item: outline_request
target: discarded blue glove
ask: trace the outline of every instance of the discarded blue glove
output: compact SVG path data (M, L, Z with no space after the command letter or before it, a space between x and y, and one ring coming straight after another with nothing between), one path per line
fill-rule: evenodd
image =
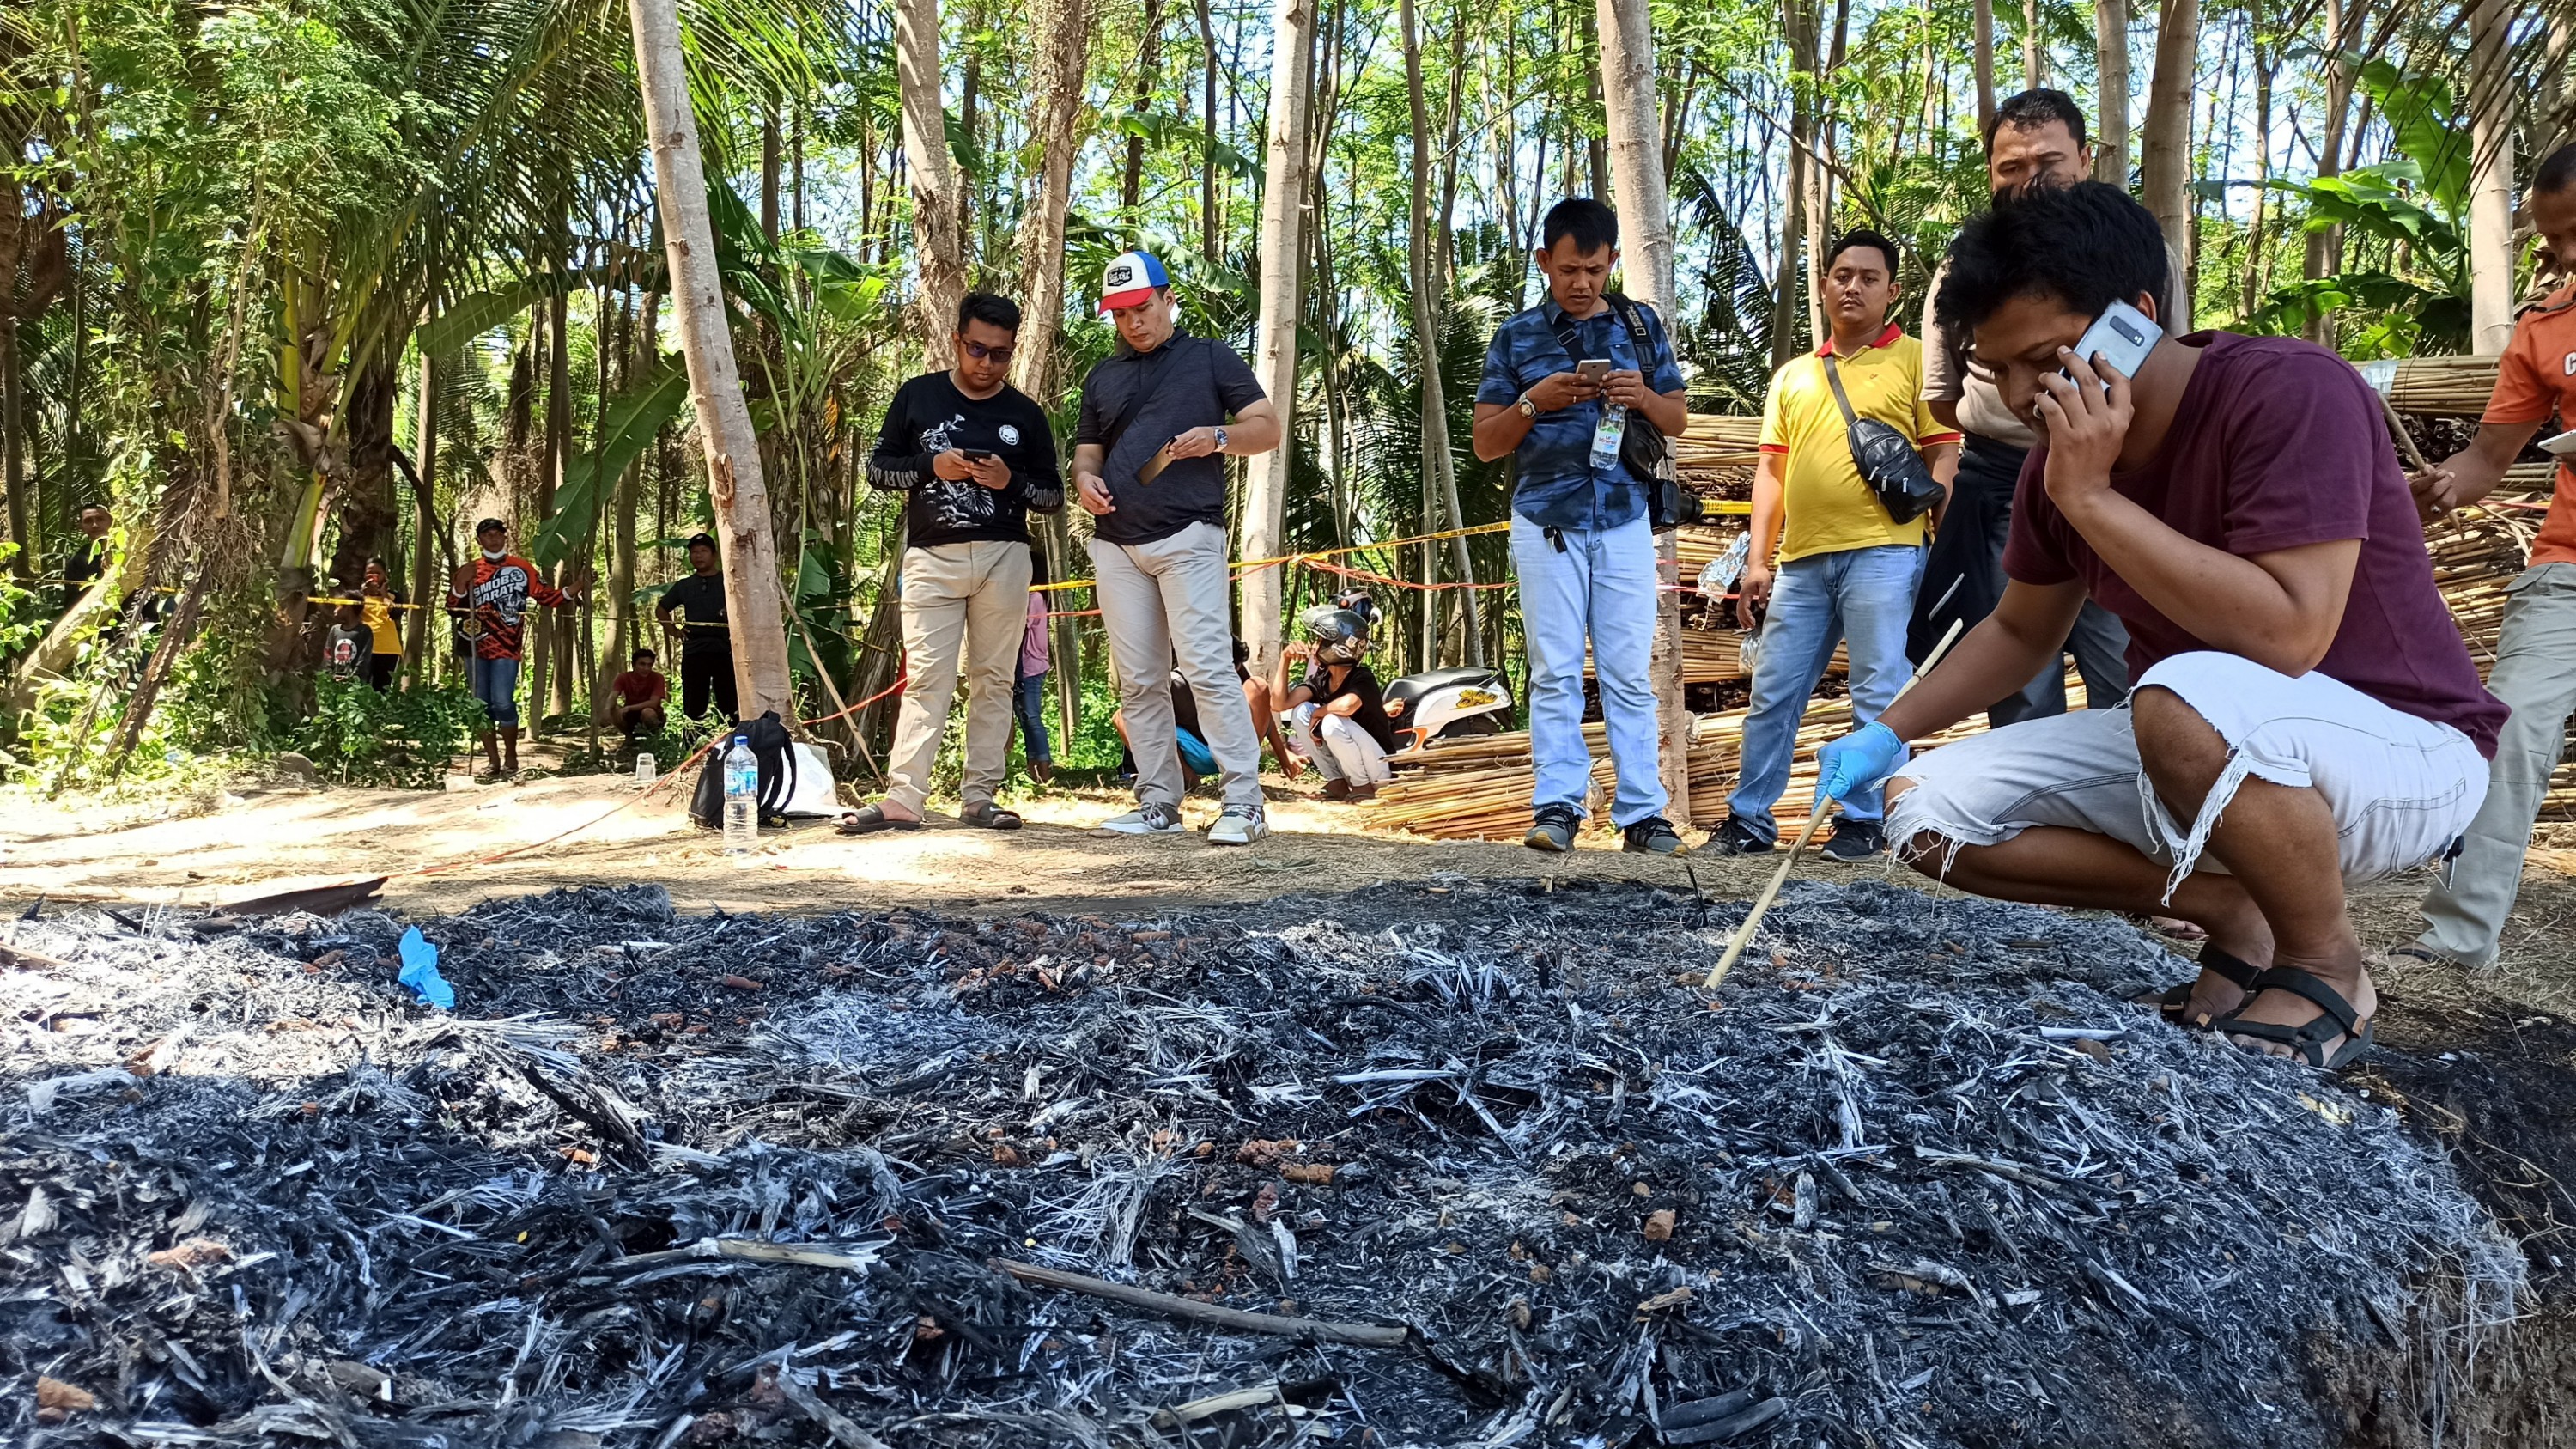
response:
M1882 723L1873 722L1860 730L1827 743L1819 753L1818 809L1827 801L1840 802L1854 790L1882 784L1908 760L1907 745Z
M427 942L417 926L406 930L397 945L402 963L398 978L400 984L412 990L420 1002L441 1010L453 1011L456 999L453 987L444 980L438 968L437 947Z

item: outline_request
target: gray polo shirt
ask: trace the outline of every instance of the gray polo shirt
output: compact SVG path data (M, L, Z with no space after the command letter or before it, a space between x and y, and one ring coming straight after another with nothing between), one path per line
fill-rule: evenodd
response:
M1934 304L1948 271L1946 258L1927 288L1920 333L1923 347L1923 396L1927 401L1956 403L1959 425L1969 434L2025 450L2037 445L2037 437L2012 414L1994 385L1967 372L1965 344L1955 341L1934 315ZM2175 304L2187 277L2182 261L2169 251L2169 283L2163 313L2169 318L2179 314Z

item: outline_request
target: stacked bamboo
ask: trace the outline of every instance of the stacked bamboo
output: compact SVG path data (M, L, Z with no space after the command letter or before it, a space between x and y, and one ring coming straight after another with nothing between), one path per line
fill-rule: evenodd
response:
M1757 459L1761 418L1705 414L1691 414L1686 432L1675 442L1675 463L1680 469L1711 469L1753 466Z
M2365 376L2386 393L2392 406L2399 412L2422 415L2475 417L2483 412L2499 373L2500 355L2482 355L2411 358L2362 365Z
M1689 684L1726 683L1748 679L1739 653L1744 635L1738 630L1685 627L1680 632L1684 683ZM1827 665L1828 676L1840 676L1848 672L1847 648L1839 645ZM1584 669L1587 677L1595 675L1592 659L1588 655Z

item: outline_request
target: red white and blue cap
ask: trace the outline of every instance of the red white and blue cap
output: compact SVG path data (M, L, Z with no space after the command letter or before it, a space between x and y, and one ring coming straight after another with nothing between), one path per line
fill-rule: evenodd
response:
M1099 308L1104 312L1137 305L1149 299L1155 290L1169 287L1170 283L1165 268L1153 255L1139 251L1128 251L1112 259L1104 270Z

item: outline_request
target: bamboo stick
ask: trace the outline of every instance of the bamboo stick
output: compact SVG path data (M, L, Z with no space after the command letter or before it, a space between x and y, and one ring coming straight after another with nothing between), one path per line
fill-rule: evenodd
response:
M1814 809L1789 851L1759 896L1703 985L1704 989L1716 990L1749 943L1763 916L1767 913L1799 857L1824 819L1832 815L1832 801L1823 801L1820 809ZM1891 705L1909 693L1932 670L1965 630L1966 620L1954 620L1946 633L1891 700Z

